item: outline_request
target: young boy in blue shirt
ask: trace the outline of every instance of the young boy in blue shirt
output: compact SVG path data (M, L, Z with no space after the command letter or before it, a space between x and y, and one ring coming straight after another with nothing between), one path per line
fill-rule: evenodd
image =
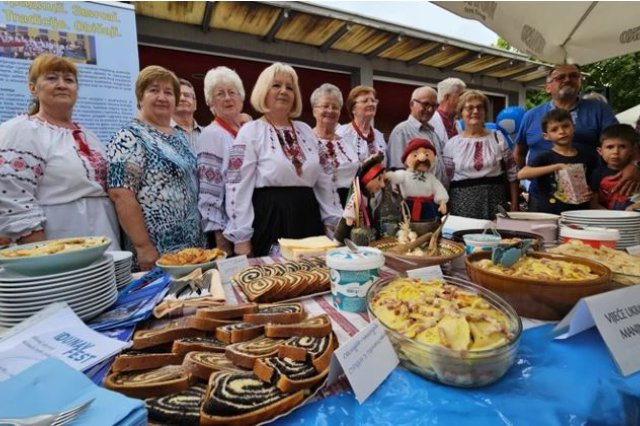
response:
M582 194L585 201L579 204L571 204L562 191L558 180L557 171L568 169L570 164L580 164L584 169L585 180L582 186L588 190L587 180L596 164L594 156L573 146L572 140L575 132L575 128L570 112L557 108L546 113L542 120L541 125L544 138L552 143L552 149L540 153L533 161L518 172L518 179L535 179L539 189L538 195L531 195L529 201L529 210L533 211L559 214L564 211L586 209L590 208L590 194Z

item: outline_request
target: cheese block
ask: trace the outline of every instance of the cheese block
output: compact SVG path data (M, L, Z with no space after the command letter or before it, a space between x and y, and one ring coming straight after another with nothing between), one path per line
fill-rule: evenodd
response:
M339 243L324 236L318 236L299 239L288 239L282 238L278 240L281 250L281 254L285 259L292 260L297 260L305 257L316 256L324 256L327 250L338 247Z
M152 422L164 425L175 425L198 426L200 423L200 408L206 392L206 384L196 384L188 389L160 397L146 399L145 402L149 418Z
M222 353L200 352L189 352L185 357L183 363L184 369L195 377L207 381L212 373L215 371L243 371L237 367Z
M257 360L254 366L254 374L263 381L274 384L283 392L289 393L304 389L310 388L318 384L327 376L329 369L323 371L318 373L312 363L305 361L295 361L290 358L268 357Z
M275 386L264 382L251 373L217 372L211 375L205 398L201 410L200 420L202 426L215 425L244 426L263 422L288 411L302 402L304 395L303 390L291 394L283 393Z
M133 398L146 398L166 395L186 389L190 386L191 378L190 374L186 373L181 366L170 365L158 369L130 372L119 372L108 375L105 379L104 384L106 388L116 391Z

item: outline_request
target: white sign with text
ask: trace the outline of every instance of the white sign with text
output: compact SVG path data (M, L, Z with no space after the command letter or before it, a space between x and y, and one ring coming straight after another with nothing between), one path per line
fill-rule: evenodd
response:
M357 401L361 404L374 392L399 363L397 355L387 336L384 328L378 320L374 320L365 328L359 332L337 350L332 358L328 383L332 383L343 371L355 394Z
M240 255L242 256L231 257L233 258L224 259L216 261L216 266L220 274L222 282L226 284L230 282L232 277L237 273L249 267L250 266L246 255Z
M623 376L627 376L640 370L640 309L640 286L632 286L581 299L571 311L556 327L554 331L563 333L555 338L565 339L583 331L595 325L606 344Z

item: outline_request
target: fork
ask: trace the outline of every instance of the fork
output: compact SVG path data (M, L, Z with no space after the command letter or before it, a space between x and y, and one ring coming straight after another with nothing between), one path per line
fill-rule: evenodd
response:
M25 418L14 418L0 419L0 426L63 426L69 424L85 411L94 400L93 398L73 408L57 413L43 414Z

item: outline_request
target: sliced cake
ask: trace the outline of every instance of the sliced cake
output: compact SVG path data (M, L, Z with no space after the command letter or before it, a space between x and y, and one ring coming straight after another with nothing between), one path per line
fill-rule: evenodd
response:
M172 351L174 353L183 355L192 351L203 351L224 353L226 347L225 343L214 337L206 336L198 336L200 337L182 338L178 339L173 342Z
M245 304L218 306L220 307L201 308L196 311L196 318L216 319L220 320L239 319L246 313L252 313L258 311L258 305L255 303L243 303Z
M300 336L292 337L282 344L278 350L278 357L283 358L290 358L297 361L310 361L315 367L318 372L321 372L328 368L333 352L336 346L336 340L334 334L332 333L324 337L316 337Z
M200 410L206 391L206 384L196 384L188 389L160 397L146 399L145 402L148 412L149 420L164 425L176 425L198 426L200 423Z
M134 398L145 398L162 396L184 390L190 386L191 376L180 366L171 365L156 369L132 372L124 372L112 373L105 378L104 384L106 388L113 390Z
M167 365L177 365L182 363L183 355L176 353L152 353L137 351L126 351L116 357L111 367L113 372L121 372L141 370L158 368Z
M193 317L189 322L189 327L190 327L196 330L211 332L213 333L220 326L234 323L235 321L230 320L214 319L205 318L199 317Z
M244 371L237 367L223 353L201 352L189 352L185 357L183 363L184 370L196 377L207 382L212 372L219 371Z
M235 343L226 347L225 355L236 365L248 369L253 369L254 364L256 359L264 357L277 355L279 346L285 341L281 339L274 339L263 337L258 337L258 338L244 342Z
M264 330L264 326L245 322L236 323L220 326L216 329L215 334L218 339L223 342L229 344L250 340L263 334Z
M283 393L276 386L263 382L251 373L217 372L211 375L204 402L202 404L200 420L202 425L219 425L242 426L263 422L289 410L301 403L304 397L304 392L300 391L290 394Z
M194 329L188 324L171 325L161 328L155 329L141 330L134 333L133 340L133 344L132 348L137 350L169 343L177 339L185 337L193 337L204 336L206 332Z
M301 303L283 303L281 304L263 304L259 305L258 312L250 314L246 314L242 317L244 321L256 324L279 323L289 324L301 322L305 318L306 314Z
M263 381L274 384L283 392L294 392L298 390L310 388L321 382L327 375L329 370L328 368L319 373L311 362L307 361L295 361L290 358L269 357L256 360L254 367L254 374Z
M291 324L276 324L270 323L265 326L265 335L269 337L286 338L296 336L323 337L329 335L332 330L330 319L326 314L308 318L299 323Z

